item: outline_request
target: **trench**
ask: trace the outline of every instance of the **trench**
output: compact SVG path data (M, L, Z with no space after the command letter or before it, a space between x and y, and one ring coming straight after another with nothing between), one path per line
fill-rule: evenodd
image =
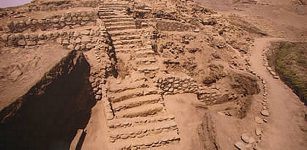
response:
M25 95L18 100L19 101L18 108L8 108L0 113L1 124L0 125L0 149L4 150L8 149L39 150L65 150L69 149L70 144L76 134L78 129L84 129L88 123L91 113L91 109L96 103L89 81L90 71L90 67L82 53L74 52L59 64L52 69L48 74ZM4 117L3 113L9 114L7 112L15 110L14 115Z

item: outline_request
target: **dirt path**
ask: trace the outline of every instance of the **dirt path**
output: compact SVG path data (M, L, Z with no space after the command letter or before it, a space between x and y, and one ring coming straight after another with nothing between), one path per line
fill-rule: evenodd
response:
M267 71L263 64L262 57L262 51L269 46L271 41L277 40L279 39L267 38L256 39L251 55L251 66L254 71L258 74L264 78L267 83L268 89L268 103L270 114L267 125L264 132L263 138L261 144L261 149L272 150L304 150L307 146L307 133L302 130L304 127L306 130L306 123L304 120L304 112L305 106L301 103L299 99L281 80L277 80L272 77Z

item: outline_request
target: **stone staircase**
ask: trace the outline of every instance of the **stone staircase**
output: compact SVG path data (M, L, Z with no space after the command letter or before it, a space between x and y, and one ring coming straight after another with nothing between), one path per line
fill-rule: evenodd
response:
M99 7L98 15L103 21L107 31L110 36L118 58L120 59L121 57L130 58L129 63L134 68L133 72L123 79L119 79L109 78L107 82L107 90L106 94L107 98L107 109L111 109L112 111L111 117L108 117L107 124L109 128L109 134L110 148L115 149L140 149L167 146L178 143L180 141L179 132L174 116L169 114L165 107L164 101L158 89L154 87L150 78L147 78L147 74L151 74L159 71L158 63L159 63L152 48L150 39L148 38L151 32L145 29L137 29L133 18L126 12L128 4L127 2L115 1L117 2L106 2ZM110 112L107 114L110 116Z
M156 88L150 87L145 79L137 79L133 78L124 79L119 82L115 80L110 81L107 96L108 96L108 100L113 110L114 118L108 121L110 143L114 149L139 149L166 146L180 142L179 131L174 116L170 115L165 108L163 99Z

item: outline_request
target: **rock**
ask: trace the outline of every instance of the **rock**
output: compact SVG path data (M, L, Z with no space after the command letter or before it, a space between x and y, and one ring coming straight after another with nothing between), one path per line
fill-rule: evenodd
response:
M90 49L94 47L94 45L90 43L89 43L87 44L86 45L86 49Z
M251 137L250 136L248 143L251 144L252 144L256 142L255 138Z
M262 129L260 128L256 128L255 130L255 134L258 136L260 136L262 133Z
M60 20L56 18L51 21L54 23L58 23L59 21Z
M248 134L246 133L245 133L241 135L241 138L243 142L248 143L249 143L250 138Z
M87 43L91 41L90 37L88 36L82 36L81 41L83 43Z
M71 50L75 49L74 48L74 45L70 44L70 46L69 44L67 48Z
M79 39L78 37L75 41L76 43L80 43L81 41L80 37Z
M83 35L89 35L90 33L90 31L89 30L85 30L80 33Z
M81 46L80 45L76 45L75 48L75 50L80 50L81 48Z
M101 100L101 95L96 95L95 98L97 100Z
M243 141L239 141L234 144L236 148L238 148L240 150L245 150L246 148L245 147L245 143L241 142Z
M98 90L99 91L95 94L99 95L102 95L102 90Z
M198 28L193 31L197 33L200 32L200 28L199 30Z
M62 43L62 38L57 38L56 41L59 45L60 44Z
M259 124L260 124L264 123L263 119L257 116L255 118L255 122Z
M262 110L261 113L261 115L268 117L269 115L269 111L267 110Z
M9 36L8 34L3 34L2 36L1 34L1 38L3 41L7 41Z
M15 81L24 73L18 68L16 68L10 73L9 78L10 79L13 81Z
M27 45L29 46L33 46L37 44L37 42L32 40L31 41L27 41Z
M267 67L268 72L269 71L272 71L272 68L271 67Z
M63 45L68 45L69 43L70 42L66 39L65 38L62 42Z
M85 21L89 21L91 19L88 17L83 17L82 20Z
M276 72L272 71L270 71L271 75L273 75L273 77L277 76Z
M17 44L20 46L25 46L26 45L26 41L23 39L19 40L18 40Z

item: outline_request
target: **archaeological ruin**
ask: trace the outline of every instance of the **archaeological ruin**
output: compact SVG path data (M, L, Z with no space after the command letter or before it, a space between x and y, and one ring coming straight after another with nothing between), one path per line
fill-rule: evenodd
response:
M253 64L251 48L257 38L267 37L269 33L252 24L235 14L225 15L192 0L34 0L24 5L0 9L0 65L0 149L4 150L8 149L51 150L58 149L83 150L118 150L154 149L171 150L177 149L184 150L193 149L198 150L251 149L260 150L269 126L271 114L269 102L271 86L265 77L258 73ZM268 68L274 82L280 78L268 65L265 57L262 52L258 60L266 62L263 67Z

